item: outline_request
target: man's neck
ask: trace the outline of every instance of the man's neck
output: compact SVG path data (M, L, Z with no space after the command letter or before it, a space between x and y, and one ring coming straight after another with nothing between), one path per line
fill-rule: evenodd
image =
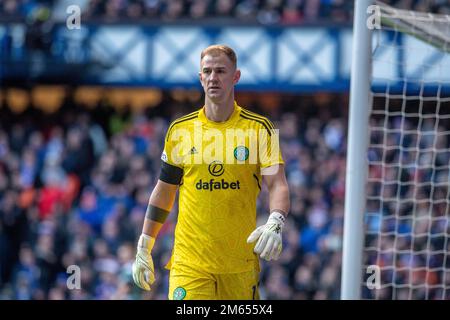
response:
M225 103L214 103L214 102L207 99L205 102L205 114L209 121L210 120L216 122L224 122L228 120L231 116L234 110L234 99L230 99Z

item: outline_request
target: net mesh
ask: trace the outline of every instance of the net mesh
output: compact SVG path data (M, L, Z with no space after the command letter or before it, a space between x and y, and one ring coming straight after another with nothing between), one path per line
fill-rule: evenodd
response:
M428 14L394 9L378 3L381 7L382 28L373 32L372 81L372 108L370 120L370 137L368 153L369 166L366 197L364 265L366 269L374 265L379 271L379 282L368 274L363 277L362 298L369 299L450 299L450 178L450 16ZM374 282L376 286L369 286L368 281Z

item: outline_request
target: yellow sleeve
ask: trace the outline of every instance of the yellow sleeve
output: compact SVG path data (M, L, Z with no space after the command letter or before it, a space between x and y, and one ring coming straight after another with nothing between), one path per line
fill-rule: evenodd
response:
M261 127L259 131L259 157L260 167L264 168L279 164L284 164L281 151L279 137L279 129L269 128Z
M186 130L177 126L170 126L166 134L164 145L164 149L161 156L161 160L166 163L170 165L178 167L182 169L183 167L183 136L186 135Z

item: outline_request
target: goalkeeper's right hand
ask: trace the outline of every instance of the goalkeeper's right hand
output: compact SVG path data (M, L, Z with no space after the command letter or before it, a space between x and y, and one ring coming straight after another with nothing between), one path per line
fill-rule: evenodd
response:
M133 279L136 285L145 290L149 291L151 290L151 286L155 280L154 271L154 266L153 261L151 255L151 251L155 242L155 238L149 236L141 233L138 243L136 257L135 261L132 266Z

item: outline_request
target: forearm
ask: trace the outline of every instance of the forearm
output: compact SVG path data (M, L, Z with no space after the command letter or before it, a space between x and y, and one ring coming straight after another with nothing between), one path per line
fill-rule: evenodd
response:
M159 233L160 229L162 228L163 224L147 218L145 218L142 230L142 233L152 237L155 238L156 238Z
M286 217L290 209L290 202L289 191L287 183L279 182L281 183L274 183L269 189L269 194L270 194L269 198L270 212L273 212L274 210L281 211L284 216Z
M270 214L266 224L255 229L250 235L247 240L248 243L256 242L254 249L254 252L268 261L278 259L282 249L282 237L281 235L286 218L290 208L289 190L287 182L284 174L284 170L280 170L275 176L266 176L265 179L269 192L269 196Z
M150 236L156 238L172 208L174 203L177 186L165 184L164 182L158 181L150 197L149 201L143 226L142 233Z

